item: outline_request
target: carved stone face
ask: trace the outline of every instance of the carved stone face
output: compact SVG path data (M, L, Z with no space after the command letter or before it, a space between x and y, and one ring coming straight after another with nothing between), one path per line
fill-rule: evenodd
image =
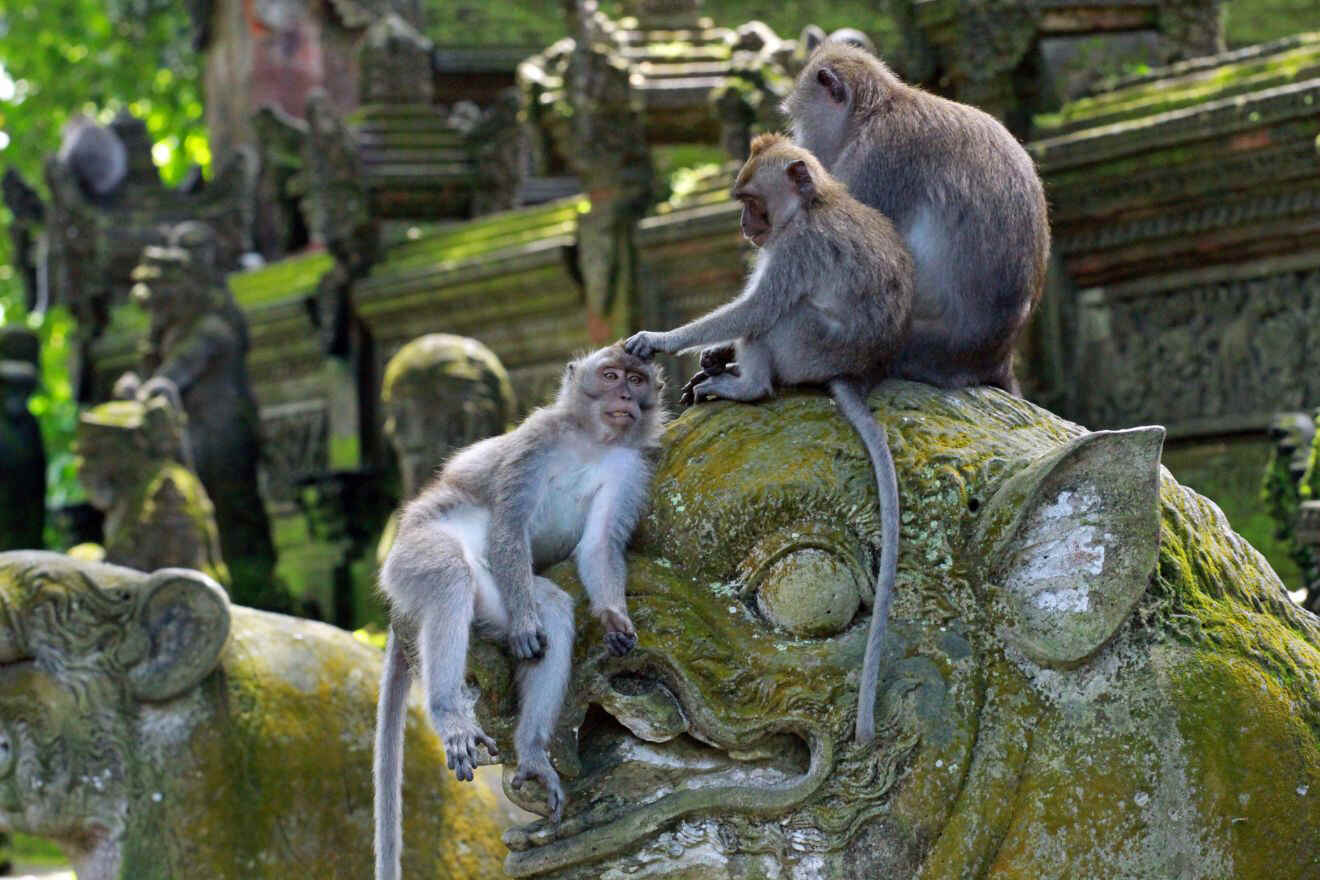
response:
M451 453L468 444L503 432L513 415L514 401L507 374L495 355L475 340L444 334L430 334L408 343L387 365L382 393L385 419L383 430L397 454L408 496L414 494Z
M1320 809L1293 794L1299 785L1320 786L1320 740L1286 717L1320 721L1320 698L1239 653L1200 637L1182 614L1211 624L1248 616L1295 682L1320 680L1320 627L1288 604L1277 579L1207 504L1159 472L1160 428L1092 434L994 390L943 392L893 381L872 397L895 449L903 511L898 583L882 664L875 744L851 740L879 531L873 479L860 443L822 395L786 395L765 405L704 404L669 427L647 517L629 556L628 602L640 643L626 658L608 658L594 622L579 631L570 695L552 751L570 800L560 827L536 823L510 833L507 871L517 877L832 878L981 875L991 863L1013 876L1210 876L1264 857L1275 844L1216 835L1247 808L1268 828L1288 827L1287 808L1320 820ZM474 658L482 725L512 754L510 665L498 648L481 647ZM1217 738L1249 736L1288 755L1284 769L1263 745L1236 752L1219 750ZM1307 832L1297 831L1283 849L1309 866ZM562 585L578 588L570 565L549 572Z

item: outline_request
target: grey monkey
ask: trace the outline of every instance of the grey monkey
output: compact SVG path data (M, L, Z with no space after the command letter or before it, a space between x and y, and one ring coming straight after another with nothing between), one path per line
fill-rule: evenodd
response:
M698 401L707 396L743 401L761 400L783 385L825 385L842 413L860 436L871 458L879 494L881 518L881 558L860 688L856 733L859 743L874 739L874 707L880 656L896 572L899 531L899 502L896 477L885 434L870 412L864 393L888 373L907 336L914 293L912 259L887 217L853 199L842 184L827 173L813 155L779 135L759 135L752 143L750 156L738 175L732 195L742 202L741 232L762 250L745 289L735 300L688 324L665 333L640 331L625 342L626 350L642 358L735 340L702 353L702 367L684 390L685 400Z
M57 154L58 160L70 167L85 195L91 200L102 200L113 192L125 179L127 172L127 151L120 137L112 130L100 125L86 115L79 113L70 117L63 127L61 144Z
M997 120L974 107L944 99L904 84L877 58L857 46L829 40L810 56L784 106L791 119L795 142L809 150L860 201L887 214L903 237L916 263L916 296L911 333L894 369L897 375L949 388L986 383L1018 394L1012 368L1013 347L1042 293L1049 250L1047 207L1043 188L1030 156Z
M405 707L412 673L421 675L431 722L443 740L448 765L460 780L472 781L480 745L494 755L497 743L478 726L464 684L470 631L504 641L517 661L520 710L514 739L518 762L513 787L537 778L546 788L552 821L560 820L565 798L547 752L569 678L574 635L572 598L536 571L572 556L613 655L626 654L637 641L625 600L625 546L644 508L651 472L646 450L655 446L665 417L659 402L663 379L657 367L630 355L616 344L569 363L554 402L530 414L514 431L467 446L449 459L433 482L403 508L396 537L380 573L380 586L390 603L391 623L378 706L374 772L376 880L396 880L400 871L402 762Z

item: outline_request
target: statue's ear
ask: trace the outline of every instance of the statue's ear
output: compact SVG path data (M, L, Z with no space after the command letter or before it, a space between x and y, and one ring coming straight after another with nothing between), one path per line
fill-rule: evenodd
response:
M1089 433L1037 461L1008 480L985 506L978 529L978 542L988 566L985 588L1000 637L1042 665L1067 667L1084 661L1111 637L1146 590L1157 560L1159 539L1159 475L1164 429L1157 426Z
M173 698L194 686L213 670L229 632L230 620L229 602L223 589L213 580L200 572L178 568L160 569L149 577L133 622L139 627L143 649L141 658L128 669L128 676L138 700L161 701Z

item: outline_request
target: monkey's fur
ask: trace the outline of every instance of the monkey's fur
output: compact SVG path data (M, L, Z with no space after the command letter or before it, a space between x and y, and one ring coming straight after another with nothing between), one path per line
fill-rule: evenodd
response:
M861 438L872 460L880 501L882 542L880 566L860 688L856 736L861 743L874 738L874 707L880 655L896 571L899 530L899 502L895 472L884 432L877 424L864 398L868 388L889 373L907 335L914 295L912 258L885 215L854 200L811 154L781 135L759 135L752 143L751 155L739 174L732 194L743 203L742 233L762 250L742 295L696 321L665 333L639 332L624 343L629 352L648 359L656 351L673 353L699 346L737 341L703 352L702 367L684 391L693 402L709 396L752 402L769 396L777 385L824 385Z
M796 143L812 151L856 199L887 214L905 241L916 263L916 296L911 334L894 370L900 376L950 388L986 383L1018 393L1012 370L1013 347L1043 291L1049 247L1047 208L1042 185L1030 156L998 121L978 109L926 93L901 82L879 59L856 47L827 40L811 55L786 103Z
M63 127L61 144L57 154L59 160L69 166L86 198L99 203L104 202L118 187L127 176L127 151L120 137L112 130L100 125L86 115L79 113L70 117Z
M547 752L569 677L574 634L572 598L536 571L572 556L612 654L627 654L637 639L625 603L625 546L641 514L649 488L650 464L643 451L656 445L665 418L659 399L663 381L658 368L630 355L616 344L569 363L555 402L532 413L514 431L476 443L456 453L429 486L403 508L396 538L381 570L380 585L390 602L391 624L378 707L375 760L376 878L393 880L399 876L404 709L413 672L422 676L431 722L442 738L449 766L460 780L472 780L480 744L493 754L497 744L477 724L464 684L470 629L483 638L504 640L519 663L520 716L514 735L518 762L514 787L534 778L546 786L551 817L558 822L565 798Z

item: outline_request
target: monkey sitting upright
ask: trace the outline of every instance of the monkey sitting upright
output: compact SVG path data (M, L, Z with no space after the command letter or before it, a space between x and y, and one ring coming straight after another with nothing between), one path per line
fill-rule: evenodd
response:
M896 375L948 388L987 383L1018 394L1012 367L1014 345L1043 291L1050 239L1045 193L1031 158L1002 124L985 112L905 85L878 58L855 46L828 40L811 55L785 105L797 143L806 148L860 201L888 215L915 259L917 283L911 333L894 369Z
M896 572L899 520L896 478L885 435L875 421L864 397L871 384L886 376L907 338L914 292L913 260L887 217L851 198L844 186L828 174L812 154L779 135L759 135L752 143L750 156L738 176L732 195L742 203L741 230L761 251L745 290L735 300L688 324L665 333L640 331L625 342L627 351L642 358L736 340L731 350L726 344L703 353L702 366L683 393L693 403L707 396L743 401L764 400L777 385L826 385L845 418L858 432L872 460L880 498L882 553L859 695L856 737L862 743L874 738L874 708L880 653Z
M657 367L629 354L616 344L569 363L554 403L533 412L514 431L468 446L450 458L436 478L402 510L397 536L380 572L380 586L390 602L391 622L378 708L375 760L376 878L399 877L404 712L412 672L422 675L430 720L443 740L448 765L460 780L472 780L481 744L494 755L497 744L479 726L463 689L470 630L475 627L481 637L504 640L517 661L520 711L514 738L518 761L513 787L535 778L546 786L552 821L560 820L565 797L547 752L569 678L574 635L572 598L536 571L572 556L613 655L627 654L637 639L625 603L625 546L641 514L649 487L650 465L643 452L656 444L665 416L659 401L663 378Z

